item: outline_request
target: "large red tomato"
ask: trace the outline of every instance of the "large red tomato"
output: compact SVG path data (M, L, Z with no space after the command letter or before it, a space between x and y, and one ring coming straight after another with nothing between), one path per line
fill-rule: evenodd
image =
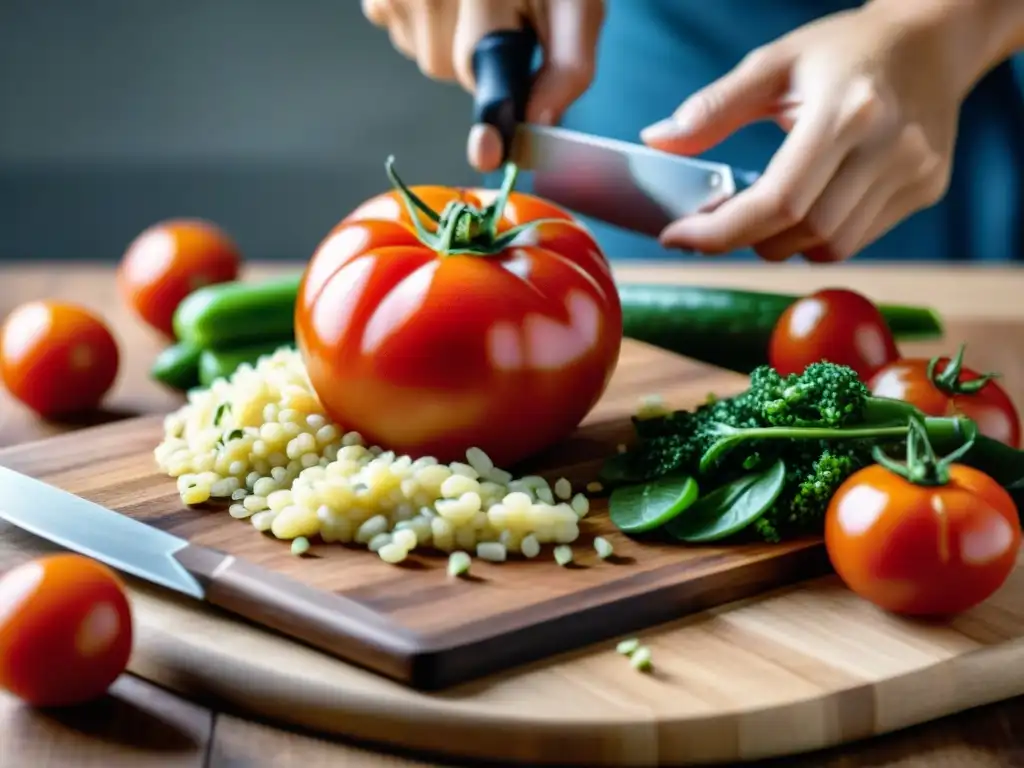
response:
M296 310L296 337L313 386L332 419L390 451L458 460L470 446L481 448L498 464L508 466L568 435L599 400L616 365L622 338L621 306L608 264L594 239L567 212L535 196L513 192L507 196L494 190L417 186L410 191L430 209L443 212L440 224L420 212L421 231L413 225L401 183L393 176L396 189L368 200L337 225L316 250L301 283ZM447 249L430 235L452 225L458 231ZM491 203L497 211L493 232L479 212ZM530 223L509 243L500 242L519 226Z
M929 416L945 416L962 415L974 421L980 433L1016 448L1020 446L1021 430L1021 418L1012 400L993 378L983 375L962 365L964 349L963 346L952 360L943 357L932 360L917 358L902 359L891 363L880 370L872 377L869 387L874 395L907 401Z
M798 300L788 307L776 323L769 344L769 363L782 374L801 373L810 363L827 361L854 369L862 380L866 381L879 369L899 357L895 340L881 312L873 302L861 294L846 289L824 289Z
M854 592L885 610L908 615L929 616L951 615L968 609L989 598L1006 580L1016 565L1022 535L1017 510L1009 493L993 479L977 469L955 463L938 469L938 476L923 482L911 480L881 464L873 464L853 474L842 484L830 502L825 521L825 541L830 561L843 582Z

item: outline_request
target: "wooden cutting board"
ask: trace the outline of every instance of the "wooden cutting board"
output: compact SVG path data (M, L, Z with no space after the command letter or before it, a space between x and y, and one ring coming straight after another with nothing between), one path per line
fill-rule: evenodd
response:
M181 503L173 480L160 473L151 454L163 435L161 416L128 420L10 449L0 454L0 463L184 538L194 544L219 550L245 563L247 583L256 578L267 625L302 640L328 636L331 653L418 688L439 689L671 619L823 572L828 564L819 540L737 546L686 546L634 541L619 533L607 517L605 499L593 499L593 511L582 522L573 566L559 567L548 545L534 561L516 557L495 565L475 558L471 578L448 578L446 555L420 552L399 566L389 565L363 547L320 544L305 558L291 555L290 545L229 516L224 508L188 508ZM745 378L698 367L663 351L632 344L627 347L607 395L576 434L537 459L522 471L567 478L579 489L595 478L602 462L633 434L628 417L643 396L657 390L674 403L692 404L713 389L722 395L745 387ZM614 544L615 556L602 562L591 543L598 534Z
M654 653L653 672L638 674L613 648L620 635L431 695L343 662L283 636L140 583L131 584L137 634L130 670L182 693L282 723L453 757L495 760L502 764L645 765L733 762L821 748L882 733L1024 693L1024 570L1018 568L1005 586L986 603L945 625L921 624L885 614L853 595L829 575L725 604L736 588L728 576L719 576L719 594L709 588L702 601L719 606L639 632ZM254 533L243 523L183 511L166 480L153 473L149 455L159 431L152 420L138 420L0 451L0 462L113 504L176 531L191 531L213 545L237 547ZM712 390L725 394L743 387L743 380L629 343L624 352L622 369L601 408L562 450L574 472L587 475L588 457L611 438L635 405L637 393L661 392L674 404L691 405ZM0 569L54 547L0 522ZM313 561L281 557L282 544L261 538L250 556L288 568L292 578ZM983 355L981 365L1006 370L1011 385L1024 373L1008 355ZM995 327L972 328L963 338L990 339ZM1020 339L1024 328L1001 327L1001 338ZM938 345L915 345L909 351L935 354ZM432 572L426 567L405 574L411 579ZM678 615L702 602L673 606ZM121 487L105 471L122 472ZM367 552L345 552L346 557L368 557ZM517 582L496 583L514 592Z

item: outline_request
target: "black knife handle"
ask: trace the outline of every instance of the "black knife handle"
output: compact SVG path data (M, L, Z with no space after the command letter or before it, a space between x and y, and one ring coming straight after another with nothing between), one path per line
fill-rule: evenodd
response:
M506 158L518 123L525 119L525 111L533 79L532 67L537 41L536 32L528 26L517 30L506 30L490 33L479 41L471 58L476 86L473 111L474 122L492 125L497 129L503 141L503 160Z

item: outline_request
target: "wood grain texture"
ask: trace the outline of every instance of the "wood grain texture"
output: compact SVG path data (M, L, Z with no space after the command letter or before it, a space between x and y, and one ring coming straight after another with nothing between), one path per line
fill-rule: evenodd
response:
M1003 704L981 707L953 718L949 717L855 745L792 756L747 762L748 768L982 768L1009 768L1024 765L1024 700L1018 699ZM282 731L271 726L227 714L217 716L208 765L212 768L335 768L454 768L467 763L444 759L429 759L385 745L383 753L380 746L324 739L308 734Z
M117 681L104 698L88 705L46 712L31 709L0 692L0 768L189 768L202 768L207 762L213 725L212 712L140 680L125 675Z
M255 628L169 600L141 587L134 594L139 633L131 670L193 696L213 699L238 710L335 733L347 732L385 744L400 740L448 751L468 730L462 718L475 717L485 727L462 751L479 741L524 742L519 751L547 761L577 744L557 737L566 718L576 723L561 734L579 737L579 722L589 723L591 738L581 756L606 755L591 764L614 762L635 745L636 761L682 761L679 738L742 741L722 754L755 755L754 711L782 706L767 722L772 730L813 731L804 741L828 743L826 726L836 727L831 709L815 710L816 691L847 685L851 676L871 679L870 669L851 675L862 646L870 650L866 667L880 655L891 667L903 664L912 649L945 644L947 633L920 635L913 627L893 629L873 615L836 641L825 617L843 611L848 595L827 578L798 589L722 609L658 628L655 660L660 672L671 672L669 681L636 676L603 644L439 696L416 694ZM820 272L813 268L772 266L769 271L734 264L682 269L622 270L639 278L800 291L822 283L854 286L881 300L899 300L908 295L926 295L950 318L949 341L970 340L969 364L1003 370L1015 398L1023 397L1024 363L1019 290L1024 277L1012 270L853 267ZM1019 734L1024 732L1024 699L1016 699L880 738L798 758L785 756L771 766L1008 766L1024 764ZM375 766L452 764L449 757L396 761L361 748L325 742L246 723L232 733L232 717L219 722L209 764L240 766L330 764ZM111 308L108 268L48 274L42 270L0 273L0 315L19 297L46 292L71 298L89 292L98 307ZM918 716L936 716L953 687L977 701L1006 697L1009 683L985 670L992 645L977 656L980 671L962 666L953 680L941 664L937 670L946 696ZM130 402L149 412L164 411L166 401L143 376L152 348L132 343L127 351L144 360L127 373L111 401L115 410ZM67 427L41 427L0 397L0 442L13 443ZM671 709L707 712L725 701L733 713L728 727L674 727ZM0 565L48 546L15 531L0 531ZM876 692L874 733L893 728L900 696ZM995 606L995 615L981 614L973 631L992 637L1013 622L1012 613ZM902 679L912 703L933 698L927 661L924 672ZM837 644L834 655L847 655L845 664L830 657L812 664L802 658L807 648L828 642ZM750 667L749 657L774 638L764 662L771 675ZM721 627L738 624L759 628L720 640ZM782 673L806 682L764 692ZM29 737L13 757L44 754ZM592 737L610 722L626 723L612 728L603 748ZM998 660L999 669L1013 673L1020 664L1012 654ZM13 726L39 735L27 713ZM118 765L121 747L111 742L107 764ZM717 649L727 660L709 667L702 662ZM45 759L10 765L64 765L68 762ZM737 642L743 645L735 664L728 664ZM0 727L9 734L9 708ZM787 702L804 713L786 713ZM766 621L762 604L773 606Z
M397 568L361 547L315 545L313 558L291 556L289 543L257 532L250 524L231 518L223 508L187 508L181 503L173 480L159 473L151 453L162 437L161 419L150 417L117 422L0 451L0 465L14 469L180 536L197 545L178 554L179 561L211 587L211 602L352 662L423 689L439 689L743 597L827 571L827 559L819 539L783 543L691 547L631 539L621 534L607 517L605 499L595 499L574 549L577 555L572 568L558 566L548 545L534 561L517 558L498 564L475 560L471 579L451 579L446 574L447 557L440 553L417 553ZM644 345L628 341L606 396L572 437L536 458L524 472L538 472L554 480L565 476L579 486L595 478L601 462L633 437L629 416L644 395L659 391L670 403L692 407L709 393L730 394L745 386L744 377L716 371ZM598 534L614 544L616 557L602 562L591 545ZM236 558L227 561L208 547Z

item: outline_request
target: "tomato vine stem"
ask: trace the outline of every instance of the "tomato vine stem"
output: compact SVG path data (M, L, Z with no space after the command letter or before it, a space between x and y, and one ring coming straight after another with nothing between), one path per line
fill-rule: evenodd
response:
M872 451L872 456L877 463L897 475L916 485L927 486L942 486L949 482L950 474L949 467L966 454L974 445L976 432L971 431L966 441L952 452L942 457L938 457L930 441L926 425L922 417L916 414L909 417L906 441L906 457L903 463L888 456L880 446L875 446Z
M927 369L927 376L935 387L946 394L951 396L965 394L976 394L992 380L998 378L1000 374L991 372L980 375L977 379L970 381L962 381L960 378L963 366L963 360L966 344L961 344L957 353L949 362L941 373L937 373L937 366L942 356L933 357L929 362Z
M537 219L513 227L502 233L497 231L518 176L518 167L513 163L506 163L502 184L491 204L481 209L461 200L450 200L439 214L406 185L394 170L394 156L389 156L385 164L386 173L408 212L417 238L425 245L439 253L457 255L494 256L513 245L522 234L543 224L564 221L560 219ZM421 218L420 213L436 226L430 231Z

